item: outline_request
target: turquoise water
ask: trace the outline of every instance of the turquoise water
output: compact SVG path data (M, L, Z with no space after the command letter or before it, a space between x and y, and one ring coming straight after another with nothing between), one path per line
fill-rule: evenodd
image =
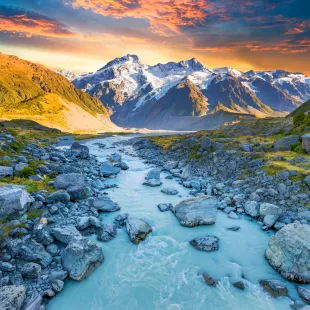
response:
M167 309L171 310L186 309L234 309L238 310L259 309L263 310L282 309L290 309L290 299L283 297L274 299L262 290L257 281L263 279L281 279L278 273L271 268L264 258L264 254L270 235L262 231L256 223L249 221L246 217L238 220L229 219L226 214L219 211L216 224L191 228L182 227L171 212L160 212L157 208L157 203L170 202L174 204L190 196L189 191L181 186L174 180L166 180L162 174L163 186L176 188L182 197L176 196L168 196L160 192L161 187L151 188L142 185L145 175L151 168L136 157L123 154L123 160L131 167L128 171L120 173L117 178L108 181L118 184L120 188L107 190L113 200L119 203L121 210L146 221L153 227L153 231L146 240L138 245L133 245L124 231L119 230L116 238L108 243L98 242L103 250L105 261L83 282L66 281L65 289L53 299L48 306L48 310L90 310L105 309L109 310L120 309ZM201 252L194 249L188 242L194 238L214 233L219 239L219 250L211 253ZM118 151L114 148L101 150L93 143L102 142L109 147L113 142L129 138L127 137L112 137L88 142L91 152L104 162L105 155ZM221 282L216 288L206 285L200 274L204 271ZM241 279L242 274L245 278L246 289L241 291L233 287L230 283ZM119 212L101 215L103 222L110 223ZM287 282L291 295L296 296L294 285ZM225 229L232 226L241 226L240 230L236 232ZM135 153L131 147L125 147L131 153ZM94 235L93 240L97 241Z

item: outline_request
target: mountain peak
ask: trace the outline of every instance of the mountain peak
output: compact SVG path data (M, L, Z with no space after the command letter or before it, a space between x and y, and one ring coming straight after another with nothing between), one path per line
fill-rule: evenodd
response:
M114 66L123 64L127 62L138 63L139 65L140 61L140 60L138 56L133 54L127 54L127 55L120 57L116 58L113 60L109 62L104 66L97 71L100 71L106 69L106 68Z

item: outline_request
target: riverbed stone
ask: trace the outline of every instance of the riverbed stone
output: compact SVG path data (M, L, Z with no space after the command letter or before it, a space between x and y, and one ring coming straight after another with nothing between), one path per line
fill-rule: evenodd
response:
M33 201L33 199L25 188L24 186L12 185L6 185L1 187L0 188L0 217L4 217L12 215L22 215L26 212L30 205Z
M53 228L51 231L52 235L59 241L63 243L68 244L73 238L81 236L80 232L76 229L74 225L64 225L62 226Z
M244 209L246 214L250 215L250 216L255 218L259 216L259 205L257 201L246 201L246 203L244 205Z
M266 258L272 267L276 269L283 277L291 281L306 283L310 283L310 226L306 224L295 223L291 223L282 228L271 237L265 253Z
M310 290L300 286L297 286L297 290L300 297L303 301L309 304L310 304Z
M70 197L69 193L65 190L59 190L49 195L48 200L49 203L57 202L61 202L66 204L67 203L70 201Z
M100 198L96 198L93 202L93 206L99 211L104 212L113 212L117 211L121 209L119 205L108 197L104 197L106 196Z
M36 263L27 263L23 265L21 272L23 277L28 278L35 279L39 277L42 269L40 265Z
M89 157L89 148L85 145L80 144L76 142L74 142L71 147L71 155L78 158L84 159L88 159Z
M172 211L173 207L174 206L170 203L161 203L157 205L158 208L161 212Z
M105 224L98 230L97 237L98 240L106 242L111 240L116 237L117 233L117 229L116 229L115 225L109 224Z
M23 303L26 297L26 290L25 286L21 285L20 286L14 285L11 285L7 286L1 287L0 294L0 309L3 310L20 310Z
M233 285L234 287L240 289L240 290L244 290L245 288L244 282L240 280L241 281L234 282Z
M150 232L152 232L152 228L148 223L143 220L133 217L131 217L131 216L127 218L126 223L126 229L131 241L136 244L138 244L145 239Z
M104 163L100 168L100 174L104 177L110 177L114 175L116 175L121 172L121 168L113 166L113 165L106 163Z
M263 288L266 291L272 296L275 298L277 298L281 296L287 296L288 292L288 290L285 285L281 281L277 280L260 280L259 282L260 284Z
M208 273L204 272L203 273L202 275L205 282L206 283L211 286L216 287L218 285L218 281L210 276Z
M201 146L202 150L208 152L210 151L212 146L212 142L210 138L207 136L203 136L201 140Z
M219 238L216 236L213 235L209 235L205 237L200 237L192 240L191 239L190 244L198 250L208 252L214 251L218 250L218 246Z
M52 261L52 257L45 249L43 245L39 243L32 239L23 239L25 240L17 239L12 239L14 240L10 240L7 244L7 247L12 257L19 257L23 260L27 262L34 262L39 264L44 268L48 266Z
M178 194L178 190L177 190L173 188L163 188L162 187L161 192L167 195L176 195Z
M77 186L71 186L67 188L67 191L72 201L78 201L86 199L90 196L91 192L89 187L85 186L75 185Z
M276 215L280 216L280 215L282 212L281 208L273 204L267 203L261 203L260 206L260 211L259 209L260 215L261 217L265 217L267 215Z
M191 227L202 225L210 225L215 223L217 214L217 208L219 204L217 199L207 196L203 196L194 198L182 201L177 205L176 205L174 209L174 213L177 218L182 226Z
M61 254L61 258L64 270L67 271L70 278L77 281L81 281L88 277L94 269L98 267L102 263L104 259L102 249L96 243L89 239L85 237L74 237L68 244Z
M66 174L61 174L57 176L54 182L54 185L55 189L66 189L71 186L81 186L81 187L85 186L85 178L82 174L76 173L70 173Z

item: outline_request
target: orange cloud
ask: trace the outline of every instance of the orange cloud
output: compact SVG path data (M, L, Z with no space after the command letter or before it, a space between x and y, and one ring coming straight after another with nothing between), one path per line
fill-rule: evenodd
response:
M65 26L54 20L51 20L42 16L34 15L36 16L31 16L26 13L14 15L10 16L0 15L0 32L7 32L18 33L28 37L37 36L52 37L63 38L76 37L76 34L68 30Z
M143 18L148 20L150 24L150 28L152 32L165 36L169 36L173 34L179 34L181 26L194 26L203 22L207 14L206 10L208 7L205 0L125 0L68 0L74 8L79 8L90 9L96 13L106 16L110 15L116 18L132 17L133 18Z

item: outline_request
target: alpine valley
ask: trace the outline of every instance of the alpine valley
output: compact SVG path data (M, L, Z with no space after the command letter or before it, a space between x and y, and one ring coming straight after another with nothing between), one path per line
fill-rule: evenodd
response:
M244 73L229 67L209 69L204 66L194 58L186 61L172 62L151 66L142 64L137 55L128 55L112 60L96 72L84 74L77 76L68 70L59 72L72 81L77 88L100 100L108 111L113 122L118 126L154 129L179 130L191 130L214 129L225 123L237 121L245 118L283 116L296 109L304 102L310 98L310 78L301 73L293 73L281 70L267 71L249 71Z

